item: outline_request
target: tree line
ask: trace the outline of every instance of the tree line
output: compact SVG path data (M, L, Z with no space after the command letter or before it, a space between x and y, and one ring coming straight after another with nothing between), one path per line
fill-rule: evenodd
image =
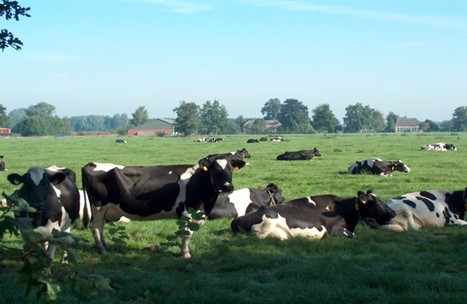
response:
M226 109L218 100L207 101L201 106L193 102L181 101L178 107L172 109L176 116L175 121L175 131L179 134L187 136L192 135L206 135L252 133L258 134L271 132L292 133L330 133L343 132L347 133L368 132L394 132L396 122L399 116L391 111L385 118L382 113L366 105L359 103L347 106L342 125L332 111L329 104L320 104L311 111L311 117L307 106L297 99L287 99L282 102L275 97L267 101L260 110L263 118L245 118L241 116L234 119L230 118ZM5 107L0 104L0 127L10 127L13 133L17 133L23 136L36 136L55 135L65 132L113 132L124 135L130 128L141 125L149 120L149 114L145 106L139 106L130 117L126 114L115 114L111 116L95 115L77 116L61 118L54 114L56 107L44 101L26 108L14 109L7 114ZM463 132L467 127L467 106L460 106L453 110L452 119L437 123L428 119L419 123L420 130L425 132L446 131ZM276 127L272 129L267 126L272 123Z

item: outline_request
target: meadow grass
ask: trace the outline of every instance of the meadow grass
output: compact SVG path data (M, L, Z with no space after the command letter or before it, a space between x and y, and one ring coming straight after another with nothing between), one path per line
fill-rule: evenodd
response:
M192 260L186 261L179 256L179 248L161 246L167 236L173 235L177 228L174 220L122 224L128 239L123 246L110 242L107 225L108 254L102 256L97 254L89 231L78 224L74 233L88 240L77 252L80 259L74 267L85 273L96 273L110 278L115 292L102 295L97 298L81 299L71 285L63 283L59 303L276 303L462 303L467 293L466 228L450 227L397 234L374 230L362 225L357 226L355 239L329 238L319 241L299 238L287 241L268 239L260 241L249 235L233 235L230 231L230 219L208 221L194 236L191 244ZM246 144L246 139L260 136L224 136L225 141L220 143L195 143L193 138L127 138L128 144L115 144L116 137L0 138L0 154L4 156L8 172L0 172L0 189L9 194L16 188L6 180L7 173L23 173L31 166L64 166L75 169L81 186L80 170L88 161L108 162L129 165L193 164L208 154L229 152L246 147L252 156L244 168L234 172L233 182L237 190L244 187L263 187L272 181L282 188L284 197L288 200L305 196L330 193L342 196L353 196L360 190L373 189L383 200L409 192L431 189L461 190L467 186L465 175L467 167L467 134L434 133L436 134L367 134L289 135L286 142L261 142L257 144ZM390 160L402 159L412 170L409 174L398 172L388 178L368 175L352 176L346 170L356 160L374 157ZM19 265L13 261L4 261L0 279L1 303L25 303L33 301L32 297L24 299L22 286L18 287L14 282ZM309 149L317 147L323 155L310 161L285 162L276 160L276 156L286 151ZM421 151L421 145L436 142L454 143L459 149L455 152ZM5 244L21 244L14 236L4 239Z

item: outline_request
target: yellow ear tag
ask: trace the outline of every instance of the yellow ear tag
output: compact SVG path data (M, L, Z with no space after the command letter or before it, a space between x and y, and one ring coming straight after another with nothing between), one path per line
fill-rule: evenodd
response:
M208 167L207 166L203 166L203 168L201 168L205 171L208 171Z
M368 203L364 200L362 200L362 203L364 204Z

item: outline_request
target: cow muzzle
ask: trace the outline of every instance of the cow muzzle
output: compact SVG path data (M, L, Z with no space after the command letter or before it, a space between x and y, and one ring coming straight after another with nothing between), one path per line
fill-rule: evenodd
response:
M228 183L223 184L218 190L220 192L232 192L234 189L234 187L232 183L226 182Z

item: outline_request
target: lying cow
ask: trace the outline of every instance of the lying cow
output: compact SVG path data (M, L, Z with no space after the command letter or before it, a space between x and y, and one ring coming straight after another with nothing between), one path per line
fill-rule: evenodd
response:
M202 206L207 215L209 215L220 192L233 192L232 173L234 168L243 168L245 162L236 158L229 159L221 156L202 158L197 165L189 167L182 165L143 167L136 167L112 166L108 164L89 163L82 168L83 189L87 192L93 211L93 218L90 224L98 252L105 253L105 243L103 232L105 222L118 220L123 216L132 220L152 220L168 218L178 218L183 215L190 216L187 209L199 210ZM189 242L191 238L191 232L183 239L182 250L183 257L187 259L191 257L189 250Z
M283 203L282 190L276 185L270 182L265 189L245 188L234 191L231 193L220 193L214 206L207 219L215 219L228 217L235 218L257 210L262 206L279 204Z
M232 221L231 226L233 232L243 231L248 232L253 232L258 238L262 239L268 237L278 238L284 240L299 236L315 239L321 239L328 235L335 236L339 236L354 237L354 230L360 218L371 218L375 222L383 225L388 223L394 215L394 211L392 210L374 194L370 190L366 193L359 191L357 197L349 198L344 198L333 195L321 195L296 199L283 204L269 207L262 207L257 211L237 218Z
M314 149L310 150L302 150L290 152L286 152L276 157L277 160L289 160L287 161L294 160L311 160L315 156L321 156L321 154L319 150L315 147Z
M17 195L26 201L29 205L37 210L33 213L21 212L18 216L31 218L33 227L45 226L51 232L53 230L69 232L72 224L79 218L80 202L78 189L73 178L75 175L73 171L69 169L60 170L55 167L51 170L45 169L41 167L31 167L25 174L21 175L13 173L7 176L7 180L14 185L22 185L20 189L16 191ZM51 262L53 260L56 248L52 243L47 248L46 253ZM62 257L62 262L65 262L66 252Z
M237 159L242 160L245 158L251 158L251 156L248 151L244 148L243 149L230 152L226 153L218 154L210 154L205 158L220 157L228 159L236 158Z
M353 175L358 174L370 174L375 175L388 176L392 175L392 172L397 171L408 173L410 172L410 168L406 165L400 160L394 161L384 161L380 159L368 159L362 160L357 161L352 165L348 168L348 172Z
M437 143L433 144L428 144L421 147L422 150L426 150L443 151L457 151L457 147L453 144L441 143Z
M376 225L373 223L367 223L374 227L378 227L384 229L396 232L402 232L410 229L417 230L429 227L443 227L447 225L453 225L466 226L467 222L464 218L467 205L467 187L462 191L454 191L436 190L424 191L406 194L388 201L386 203L390 208L396 211L396 216L391 220L389 224L381 225Z

